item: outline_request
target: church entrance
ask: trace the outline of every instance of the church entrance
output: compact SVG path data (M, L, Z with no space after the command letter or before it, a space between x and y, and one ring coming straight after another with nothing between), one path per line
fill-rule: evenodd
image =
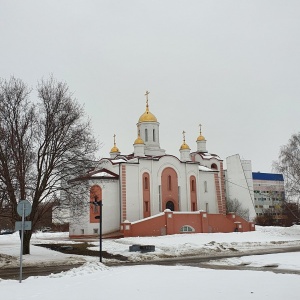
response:
M166 204L166 209L171 209L169 210L174 211L174 202L172 201L168 201Z

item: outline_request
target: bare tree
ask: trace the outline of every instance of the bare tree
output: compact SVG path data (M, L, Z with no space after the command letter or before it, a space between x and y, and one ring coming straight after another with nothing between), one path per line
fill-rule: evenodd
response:
M226 212L228 213L233 212L240 216L241 217L246 220L249 220L249 209L247 209L243 208L242 204L238 199L234 198L235 199L227 199L226 202Z
M13 221L20 220L16 210L19 199L28 199L32 204L32 213L26 218L32 221L32 230L34 230L47 211L52 208L53 201L58 199L62 191L66 196L58 202L62 205L82 205L80 193L72 194L72 187L77 183L65 184L69 179L85 172L91 168L95 159L94 155L97 148L97 144L91 133L90 123L84 120L84 111L74 98L65 83L58 82L52 78L46 81L41 81L37 87L38 101L31 102L29 98L31 90L20 80L12 77L9 81L0 80L0 185L11 208ZM30 253L30 242L32 231L26 231L24 237L24 254Z
M300 133L292 135L287 144L287 145L282 146L280 152L278 161L273 162L273 166L275 170L284 175L285 193L285 198L288 202L290 201L299 203L300 195Z

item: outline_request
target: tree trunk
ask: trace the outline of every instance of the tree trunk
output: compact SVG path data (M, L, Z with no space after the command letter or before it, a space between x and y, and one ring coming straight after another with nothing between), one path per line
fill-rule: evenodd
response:
M23 244L23 255L28 254L30 254L30 242L32 234L32 231L24 231Z

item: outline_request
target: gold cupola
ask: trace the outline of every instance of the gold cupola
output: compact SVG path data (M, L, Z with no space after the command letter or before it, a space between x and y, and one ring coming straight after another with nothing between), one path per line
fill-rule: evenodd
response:
M202 134L201 129L202 125L201 124L199 125L200 129L200 134L197 139L197 141L205 141L205 138Z
M185 139L185 131L182 132L183 136L183 143L180 148L180 150L190 150L190 147L186 144Z
M138 136L136 140L134 141L134 145L140 144L144 144L144 142L142 138L140 136L140 129L138 125Z
M149 111L148 96L150 92L146 91L145 95L146 97L146 111L141 115L139 119L139 123L144 122L157 122L157 118Z
M119 153L120 152L117 146L116 145L116 140L115 139L116 135L114 134L113 138L114 136L114 145L110 152L111 153Z

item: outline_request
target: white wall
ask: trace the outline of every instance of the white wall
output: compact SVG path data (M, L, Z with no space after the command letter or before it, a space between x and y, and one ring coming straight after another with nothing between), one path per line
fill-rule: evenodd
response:
M241 161L240 156L237 154L226 158L227 169L225 173L226 195L227 199L231 199L232 200L237 199L242 205L243 209L249 209L249 220L252 221L256 216L254 205L254 196L253 189L252 172L251 161Z

